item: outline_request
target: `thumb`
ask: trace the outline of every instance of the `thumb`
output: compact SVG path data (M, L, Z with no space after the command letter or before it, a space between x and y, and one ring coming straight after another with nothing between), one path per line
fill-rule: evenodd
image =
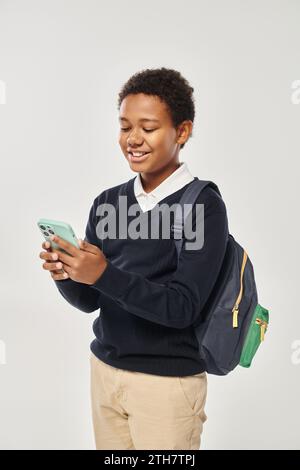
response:
M98 251L98 247L97 247L86 241L87 240L78 239L80 249L96 254L95 253L99 252Z

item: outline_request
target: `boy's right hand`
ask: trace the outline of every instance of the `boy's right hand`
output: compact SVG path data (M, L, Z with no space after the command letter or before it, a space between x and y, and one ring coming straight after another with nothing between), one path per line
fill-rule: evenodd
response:
M58 259L57 253L52 252L51 244L47 241L42 243L42 247L45 251L40 252L39 257L45 261L42 266L42 268L50 272L51 276L54 280L64 280L70 277L68 275L62 268L62 263Z

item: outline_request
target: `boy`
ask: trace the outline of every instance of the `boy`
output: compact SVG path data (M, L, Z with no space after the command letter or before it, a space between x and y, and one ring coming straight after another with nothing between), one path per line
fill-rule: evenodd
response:
M95 338L91 345L91 393L93 422L97 449L199 449L203 424L207 418L204 409L207 391L207 379L204 365L199 357L197 341L193 331L193 324L200 318L202 309L214 285L224 257L228 235L227 215L224 202L212 188L206 187L198 198L197 204L204 204L204 243L201 249L187 250L184 245L178 262L173 236L151 238L149 226L161 228L158 219L151 226L151 221L156 209L178 203L184 191L194 179L185 163L179 162L179 153L191 135L194 117L193 89L178 71L162 68L144 70L131 77L119 93L120 147L131 168L137 175L129 181L103 191L94 201L90 210L84 241L80 241L79 249L61 239L54 239L68 254L53 250L44 241L40 257L45 260L43 268L49 270L60 292L69 303L87 313L100 309L100 314L93 324ZM145 237L105 236L98 208L114 209L117 229L132 229L133 216L129 209L126 221L118 222L122 206L121 197L126 198L128 208L135 206L141 212Z

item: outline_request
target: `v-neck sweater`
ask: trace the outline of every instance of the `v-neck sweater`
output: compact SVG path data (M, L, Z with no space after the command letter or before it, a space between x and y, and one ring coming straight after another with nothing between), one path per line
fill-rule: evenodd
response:
M199 249L186 249L184 244L178 261L172 230L169 238L164 238L160 229L158 238L151 238L151 215L154 209L147 211L144 217L148 217L148 238L118 237L120 226L118 219L121 196L126 196L128 208L133 205L140 207L134 192L134 177L128 181L103 191L94 200L90 210L85 233L85 240L102 249L107 261L107 266L102 274L92 286L68 279L55 282L60 292L69 303L81 311L89 313L99 309L99 314L92 324L95 337L90 346L91 351L103 362L120 369L165 376L184 376L197 374L205 370L204 364L199 356L197 339L194 332L194 324L201 319L201 313L213 288L222 264L228 239L228 223L225 202L211 186L205 187L198 197L196 204L204 204L204 245ZM117 237L104 237L99 229L102 217L96 209L103 204L111 204L116 210L116 219ZM177 204L190 183L158 202L158 206ZM136 216L128 215L126 229ZM195 205L192 212L193 228L195 228ZM174 221L171 212L170 227Z

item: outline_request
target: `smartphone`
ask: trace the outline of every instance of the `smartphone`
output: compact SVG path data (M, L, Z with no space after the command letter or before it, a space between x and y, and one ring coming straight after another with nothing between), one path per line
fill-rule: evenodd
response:
M37 224L45 239L45 240L50 242L52 248L59 250L66 253L66 251L58 246L55 242L49 238L53 235L57 235L61 238L69 242L75 246L75 247L79 248L79 244L74 232L70 224L60 221L42 218L38 220Z

